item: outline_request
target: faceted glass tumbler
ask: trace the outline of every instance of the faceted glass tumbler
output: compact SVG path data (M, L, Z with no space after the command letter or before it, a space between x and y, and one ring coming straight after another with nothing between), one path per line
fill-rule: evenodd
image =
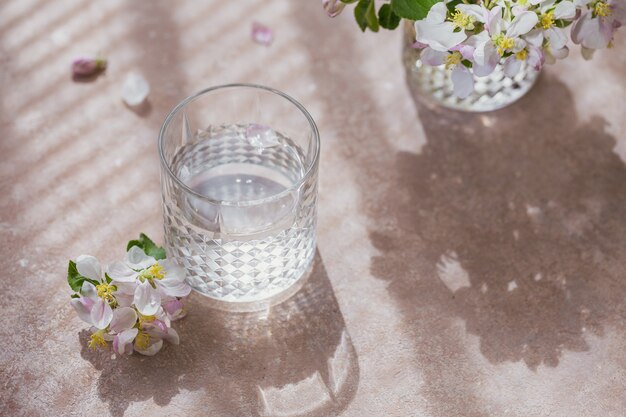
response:
M268 299L293 287L308 270L315 254L316 236L316 207L319 146L319 134L313 119L304 107L295 100L282 92L262 86L246 84L231 84L206 89L182 101L167 115L160 132L158 142L162 168L161 177L166 248L168 255L186 269L188 283L198 292L216 300L245 303Z

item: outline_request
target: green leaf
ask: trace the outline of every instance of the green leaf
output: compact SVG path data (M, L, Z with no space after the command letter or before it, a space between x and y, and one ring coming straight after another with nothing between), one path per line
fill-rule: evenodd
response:
M384 28L389 30L393 30L398 27L401 19L393 11L390 5L386 3L380 8L378 13L380 25Z
M80 295L78 294L73 294L72 293L71 298L80 298Z
M70 260L68 267L68 273L67 277L68 283L71 289L76 292L80 292L81 289L84 282L87 281L95 285L99 284L97 281L90 279L79 274L77 270L76 263Z
M367 29L368 25L366 16L370 1L372 0L360 0L356 6L354 10L354 15L358 25L363 32Z
M134 246L138 246L140 248L148 255L153 257L158 260L166 258L166 253L164 248L156 245L148 236L141 232L139 240L132 240L128 242L127 247L127 251Z
M105 280L107 284L110 284L112 282L112 278L106 273L105 274Z
M379 24L377 14L376 16L375 0L371 0L367 9L365 17L369 28L374 32L378 32L379 28Z
M351 4L356 2L359 0L341 0L341 2L347 4Z
M395 14L402 18L405 18L411 20L419 20L423 19L427 16L428 12L432 6L441 0L391 0L391 7Z
M379 29L379 25L375 7L375 0L359 0L359 2L355 8L355 18L358 24L362 31L364 31L369 28L376 33Z

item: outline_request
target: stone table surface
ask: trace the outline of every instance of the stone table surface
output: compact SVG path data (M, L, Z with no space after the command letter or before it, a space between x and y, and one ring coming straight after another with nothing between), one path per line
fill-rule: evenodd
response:
M150 416L515 416L626 416L626 33L619 35L614 49L599 52L591 62L584 62L574 47L571 58L545 70L535 88L515 106L485 115L448 112L423 106L407 86L401 59L401 32L360 33L349 12L333 20L326 17L317 1L84 1L5 0L0 5L0 235L1 239L0 414L8 416ZM318 254L313 275L293 298L261 313L235 314L214 310L198 295L191 295L189 316L177 324L181 346L166 346L157 357L115 357L112 352L87 350L85 326L69 306L69 290L65 281L67 260L88 252L108 263L123 256L125 242L143 231L163 241L156 134L165 115L176 102L202 87L238 81L266 84L290 93L308 108L319 125L322 141L319 198ZM152 87L148 106L133 112L120 101L121 83L129 70L144 73ZM69 78L69 64L77 55L99 53L110 59L106 74L90 82L76 83ZM274 28L275 42L267 48L249 40L253 20Z

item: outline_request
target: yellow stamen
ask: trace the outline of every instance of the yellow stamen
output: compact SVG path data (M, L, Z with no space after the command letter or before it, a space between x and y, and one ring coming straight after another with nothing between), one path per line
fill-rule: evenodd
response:
M116 287L112 285L105 283L101 283L96 286L97 294L98 297L103 299L107 301L112 301L110 300L114 299L113 293L116 289Z
M604 17L610 16L612 14L612 10L610 5L603 1L599 1L595 4L594 11L597 16Z
M456 51L454 51L445 58L445 69L449 69L457 65L461 62L462 58L462 56L460 52Z
M89 348L96 350L95 349L99 346L104 347L108 346L103 336L104 334L104 330L98 330L91 335L91 339L88 344Z
M148 267L148 272L153 278L160 279L164 278L165 272L164 273L163 268L157 261L154 265L149 268Z
M135 339L135 345L138 349L145 350L149 347L150 339L150 335L147 333L140 331L137 335Z
M452 17L452 21L455 26L462 29L473 30L474 28L474 22L476 21L475 17L467 14L459 10L454 11L451 16Z
M548 29L554 25L555 20L553 11L540 15L539 23L543 29Z
M515 56L517 60L524 61L525 61L527 57L527 53L526 49L522 49L524 50L519 51Z
M141 325L144 323L148 323L152 322L157 318L153 315L149 315L147 316L140 313L138 313L139 319L139 324Z
M515 44L515 40L513 38L507 37L501 34L494 38L494 42L497 47L497 51L499 55L503 56L507 49L511 49L513 48Z
M517 3L517 4L521 6L525 6L526 5L528 1L526 0L518 0Z

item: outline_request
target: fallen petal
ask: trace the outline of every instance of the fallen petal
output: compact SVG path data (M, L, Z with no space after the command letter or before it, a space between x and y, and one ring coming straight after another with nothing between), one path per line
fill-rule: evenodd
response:
M138 106L145 101L150 92L150 86L147 80L141 75L137 73L129 73L122 87L122 98L125 103L132 107Z
M257 22L253 22L251 36L254 41L262 45L268 46L272 43L273 39L273 33L271 29Z

